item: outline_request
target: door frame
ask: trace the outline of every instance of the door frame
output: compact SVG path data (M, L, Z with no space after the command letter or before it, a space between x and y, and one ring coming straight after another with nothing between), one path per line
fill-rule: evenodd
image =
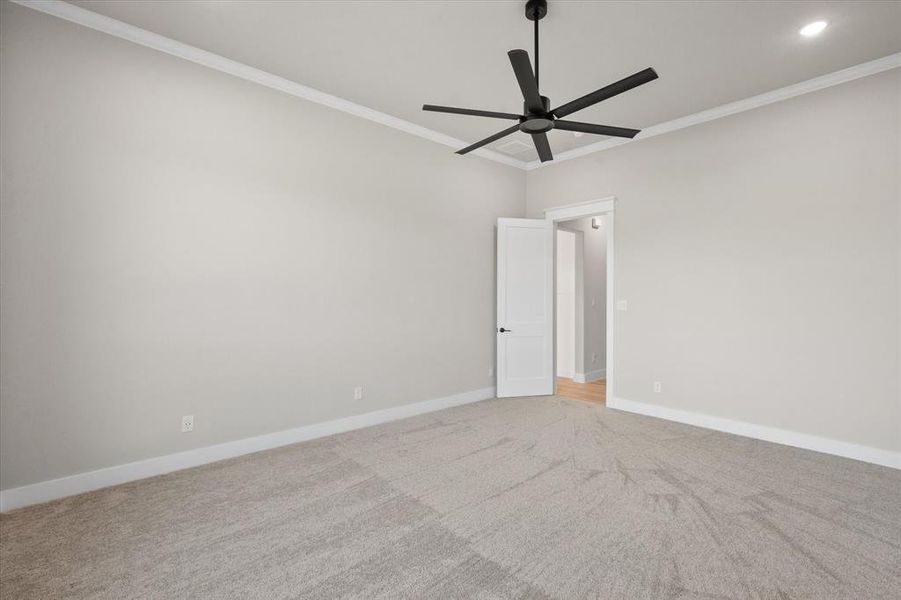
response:
M551 370L555 373L554 384L554 391L556 395L556 327L556 242L557 230L560 222L575 219L598 216L605 217L606 241L606 351L605 355L606 401L614 396L614 355L615 331L614 314L615 306L614 283L614 230L614 216L616 196L609 196L603 198L548 208L543 211L546 220L552 221L554 225L554 276L553 280L554 290L553 296L555 304L553 312L553 348Z

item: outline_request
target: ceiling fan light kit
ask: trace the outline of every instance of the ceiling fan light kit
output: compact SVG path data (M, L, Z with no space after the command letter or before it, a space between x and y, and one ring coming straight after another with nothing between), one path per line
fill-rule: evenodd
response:
M534 22L534 72L527 51L520 49L509 50L508 56L524 99L522 115L507 113L425 104L423 110L428 111L513 120L519 121L512 126L458 151L457 154L463 155L518 131L530 134L541 162L553 161L553 156L546 133L552 129L618 137L633 138L641 131L637 129L592 124L561 119L566 116L656 79L658 75L653 68L648 68L551 110L549 98L540 94L539 87L539 21L547 15L547 0L527 0L525 7L525 17Z

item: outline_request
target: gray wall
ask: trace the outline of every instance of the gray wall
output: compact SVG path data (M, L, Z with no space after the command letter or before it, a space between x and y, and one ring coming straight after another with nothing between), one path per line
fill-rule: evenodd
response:
M555 281L556 333L555 344L556 376L573 379L576 372L582 374L582 354L578 346L582 337L576 329L582 325L579 315L582 304L581 300L582 286L577 287L577 266L581 267L581 260L577 263L577 250L582 246L581 242L577 243L577 235L573 232L559 229L556 234Z
M2 168L0 241L0 486L4 489L107 466L494 385L487 372L494 360L494 223L498 216L523 216L526 179L521 171L473 157L460 158L447 148L2 1L0 112ZM195 432L178 432L183 414L195 414ZM352 400L356 384L366 386L363 401Z
M528 213L537 218L545 207L617 195L615 297L629 300L628 312L616 312L615 395L626 399L802 432L889 450L901 450L901 395L899 391L899 287L901 184L901 70L895 70L709 123L542 168L528 173ZM663 393L653 394L653 381L662 381Z

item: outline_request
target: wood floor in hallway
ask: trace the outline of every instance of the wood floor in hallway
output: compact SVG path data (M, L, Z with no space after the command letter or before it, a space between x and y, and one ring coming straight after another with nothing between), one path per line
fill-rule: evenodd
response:
M579 383L567 378L557 377L557 390L556 395L562 397L590 402L601 405L605 405L606 397L606 380L602 379L588 383Z

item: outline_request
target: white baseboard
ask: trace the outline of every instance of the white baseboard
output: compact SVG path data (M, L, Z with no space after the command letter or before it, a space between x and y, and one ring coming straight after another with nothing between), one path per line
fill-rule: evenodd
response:
M556 375L557 377L562 378L573 379L577 374L570 370L557 370Z
M587 373L576 373L574 379L575 382L580 383L587 383L606 378L606 369L601 369L599 370L591 371Z
M606 404L608 408L649 416L771 442L853 459L901 470L901 452L890 451L797 432L718 417L620 398L609 398Z
M260 451L305 441L488 399L495 397L495 387L488 387L454 395L309 425L287 430L152 458L0 491L0 513L98 489L201 465Z

